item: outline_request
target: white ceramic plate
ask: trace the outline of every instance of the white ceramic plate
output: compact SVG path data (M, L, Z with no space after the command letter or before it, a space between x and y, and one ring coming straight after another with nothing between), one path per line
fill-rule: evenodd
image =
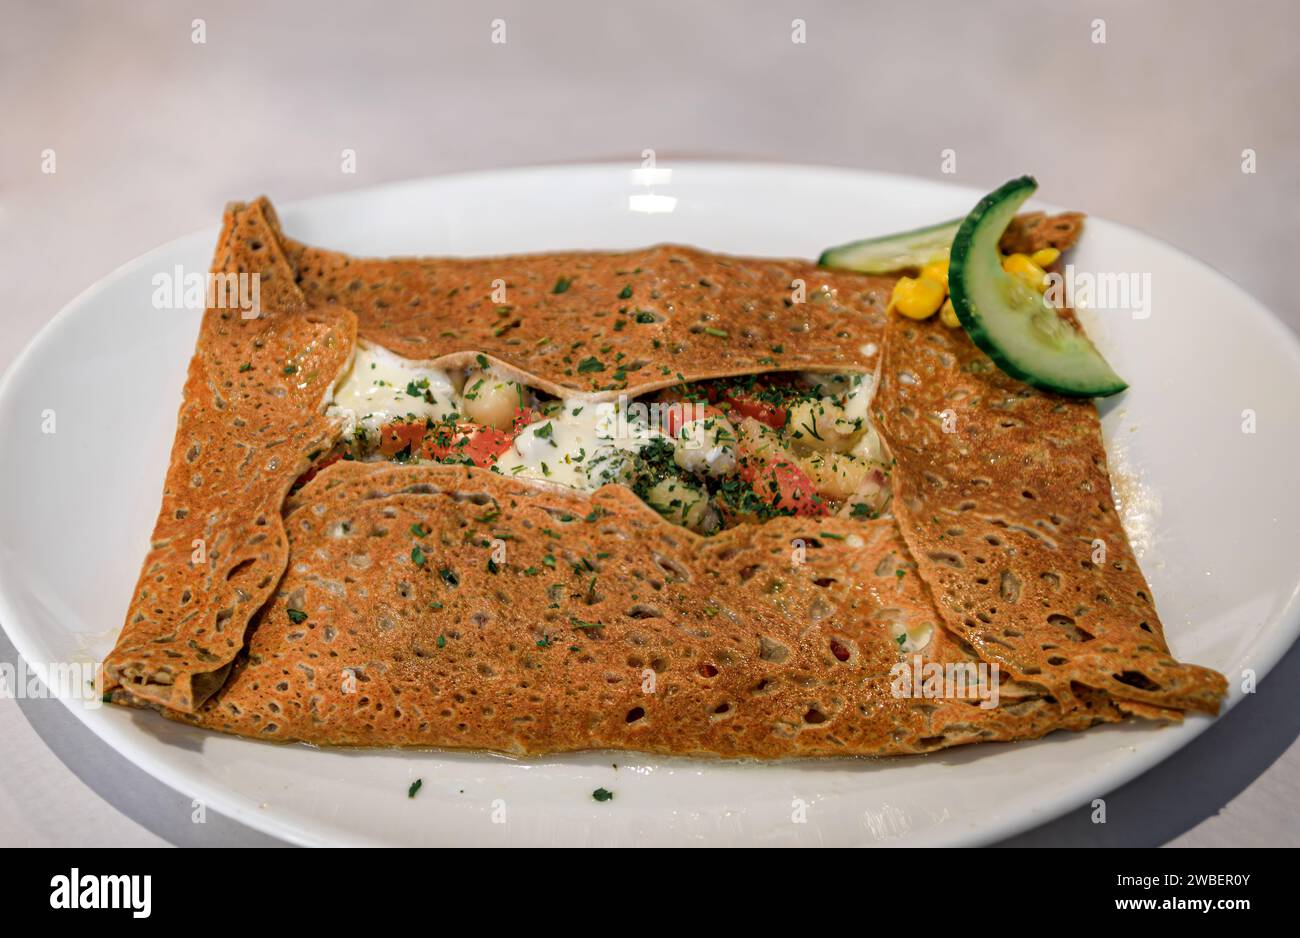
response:
M602 753L524 762L466 754L324 751L259 743L191 730L149 714L69 703L79 718L111 745L163 782L252 826L302 844L953 844L991 841L1045 821L1121 785L1193 739L1210 721L1192 717L1182 727L1116 726L1024 744L978 746L907 759L762 765L688 761ZM1289 540L1300 527L1294 470L1300 462L1300 346L1260 304L1205 265L1130 229L1093 218L1074 260L1080 270L1150 273L1153 303L1149 319L1111 313L1092 317L1091 331L1132 390L1106 407L1104 425L1125 515L1177 656L1228 673L1236 701L1243 668L1263 676L1297 635L1300 568ZM157 509L180 393L200 313L154 309L152 277L159 272L207 270L217 234L215 227L160 248L110 275L64 309L16 362L0 389L0 619L20 653L34 666L104 656L120 626ZM813 257L826 245L960 216L982 192L910 178L807 167L690 163L652 180L623 166L570 166L444 177L279 206L284 229L300 240L359 254L481 254L572 248L620 248L671 240L731 252ZM614 801L598 805L590 795L599 786L616 792ZM1068 202L1064 181L1046 180L1048 193ZM1245 410L1255 411L1258 433L1242 432ZM55 412L56 433L41 430L47 410ZM423 778L420 796L408 800L407 786Z

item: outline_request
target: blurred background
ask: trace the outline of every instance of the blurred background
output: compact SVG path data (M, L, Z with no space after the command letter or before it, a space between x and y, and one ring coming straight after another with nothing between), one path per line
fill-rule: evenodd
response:
M224 202L265 192L278 202L445 172L571 161L635 161L650 147L663 165L685 157L785 161L898 172L989 188L1022 171L1037 175L1044 200L1133 225L1200 258L1245 287L1297 330L1300 312L1290 281L1300 254L1299 4L1282 0L1233 2L820 2L816 0L442 3L214 2L4 2L0 42L0 296L0 370L65 303L115 267L166 241L217 222ZM1166 764L1121 790L1123 824L1091 825L1084 811L1019 838L1016 843L1300 844L1292 808L1300 791L1295 722L1263 716L1291 710L1300 661L1293 652L1252 698ZM261 843L268 839L218 818L196 831L185 800L118 758L53 702L0 700L6 769L0 775L0 844ZM356 173L341 172L343 149L356 151ZM941 172L941 153L955 150L956 174ZM493 20L505 21L505 43L492 42ZM0 634L0 660L13 661L12 645ZM799 19L807 41L791 42Z

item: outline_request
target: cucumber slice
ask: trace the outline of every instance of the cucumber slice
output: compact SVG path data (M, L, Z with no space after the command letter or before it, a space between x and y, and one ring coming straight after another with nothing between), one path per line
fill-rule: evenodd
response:
M870 274L886 274L912 268L919 268L933 261L945 259L962 219L953 220L905 232L853 242L825 250L818 260L818 265Z
M1059 315L1057 311L1038 291L1003 271L998 247L1001 236L1021 205L1038 188L1034 178L1027 176L1012 180L982 199L962 222L953 242L950 256L949 287L954 310L971 339L1006 373L1037 388L1075 397L1103 397L1122 392L1128 385L1115 373L1090 340Z

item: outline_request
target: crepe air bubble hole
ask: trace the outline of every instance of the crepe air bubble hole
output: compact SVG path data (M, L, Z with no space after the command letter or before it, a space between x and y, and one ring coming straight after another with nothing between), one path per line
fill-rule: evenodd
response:
M1148 691L1161 691L1161 686L1141 672L1133 670L1125 670L1119 674L1111 675L1115 680L1128 686Z
M779 642L764 636L760 636L760 644L759 657L763 660L779 664L787 660L789 656L789 648Z
M851 656L851 649L838 639L832 638L830 641L830 650L833 656L840 662L847 662Z
M628 711L625 720L629 724L637 722L644 718L645 714L645 710L641 707L637 706Z
M227 581L231 581L242 574L251 566L256 562L256 558L247 558L230 569L226 576Z
M812 725L819 725L825 723L828 719L828 715L816 707L811 707L804 715L803 719L805 723Z

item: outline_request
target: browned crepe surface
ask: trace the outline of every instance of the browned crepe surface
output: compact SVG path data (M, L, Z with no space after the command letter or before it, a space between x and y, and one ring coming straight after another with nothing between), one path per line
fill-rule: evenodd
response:
M286 241L286 251L298 269L299 283L310 303L338 303L358 312L361 337L408 358L467 366L480 353L527 375L531 383L551 393L638 394L689 380L781 370L873 371L893 279L824 269L803 261L732 257L672 244L619 253L575 252L487 258L359 259ZM505 283L505 302L494 302L492 295L495 281ZM804 297L796 302L796 281Z
M710 376L785 369L872 370L886 337L884 308L893 280L823 271L801 262L730 258L672 245L618 254L561 254L466 260L356 260L285 239L268 202L260 200L230 209L214 267L262 275L263 317L247 322L231 311L208 310L191 366L158 529L126 627L107 665L123 702L161 706L169 716L256 738L329 744L424 746L536 753L600 747L753 757L921 752L976 740L1026 738L1132 715L1175 720L1187 701L1062 680L1031 667L1003 677L1001 708L988 711L967 700L899 699L890 693L889 669L901 656L887 622L939 619L924 580L936 576L929 557L917 571L893 521L779 519L704 539L666 522L626 490L610 486L595 495L549 490L463 467L336 463L285 504L289 486L338 435L322 415L324 398L358 336L406 356L447 366L470 363L480 351L545 391L613 396ZM979 635L936 628L926 662L1002 661ZM1070 245L1082 221L1028 217L1009 232L1012 249ZM488 545L502 535L509 560L491 572ZM795 279L805 280L807 303L787 305ZM790 563L795 538L807 540L806 563ZM507 281L507 303L492 302L493 279ZM922 462L901 460L894 485L920 467ZM203 564L191 558L194 537L208 545ZM261 606L244 656L245 625ZM414 564L410 551L418 542L426 563ZM594 357L604 371L578 368Z
M356 318L338 306L307 309L260 204L228 209L213 271L258 273L263 311L255 318L244 318L240 309L216 308L205 311L184 391L162 502L147 556L117 645L105 662L108 682L125 684L139 698L184 711L214 692L243 644L248 621L273 591L289 555L279 511L286 493L316 453L331 446L337 431L322 415L324 399L349 357L355 342Z
M225 686L193 715L176 715L198 725L263 739L334 744L486 749L519 754L598 748L762 758L923 752L966 742L1034 737L1060 727L1080 728L1123 715L1099 694L1068 715L1037 684L1006 681L1001 707L981 710L977 700L899 698L890 693L891 668L906 657L889 633L889 622L935 621L932 604L891 521L779 519L761 526L740 526L708 539L668 524L624 488L609 485L590 497L549 491L482 470L443 466L382 467L344 462L328 468L293 498L286 519L292 563ZM925 661L974 661L969 651L937 628ZM488 565L500 544L505 559Z
M893 316L888 324L878 390L872 406L877 425L894 458L894 513L947 626L988 661L997 661L1020 677L1041 683L1069 707L1083 686L1151 707L1216 711L1226 686L1221 674L1175 661L1168 649L1151 595L1115 509L1095 404L1037 391L1005 375L959 330L949 330L933 319L921 323Z

